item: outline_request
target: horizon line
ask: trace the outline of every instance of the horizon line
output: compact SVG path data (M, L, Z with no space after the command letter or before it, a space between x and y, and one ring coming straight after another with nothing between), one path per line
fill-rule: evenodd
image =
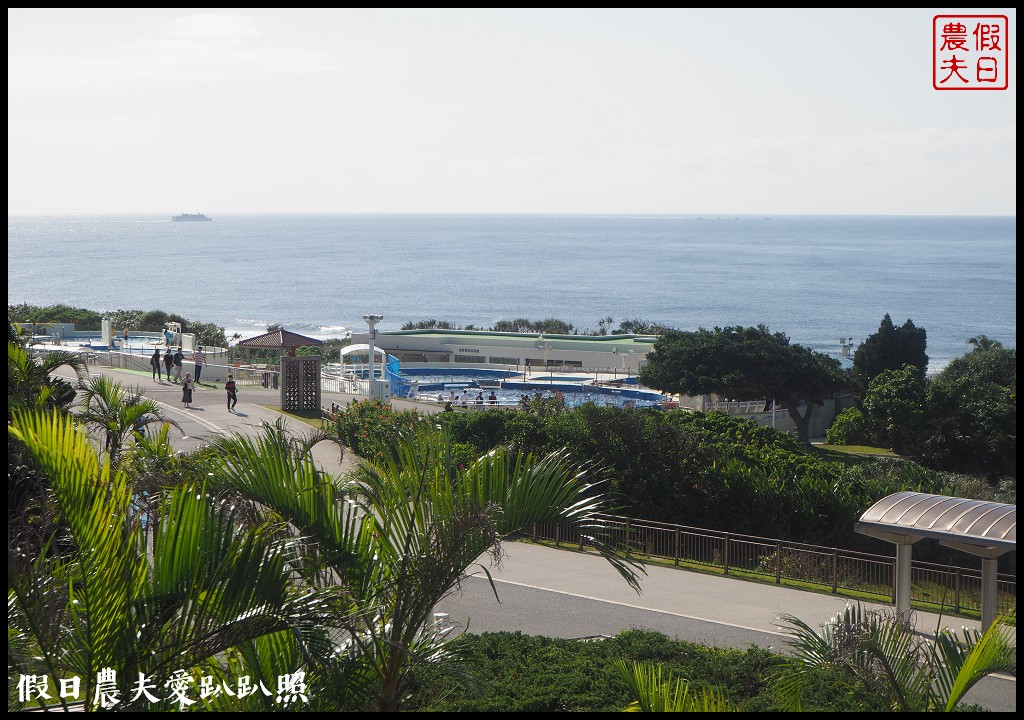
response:
M706 219L761 217L982 217L1015 218L1015 213L925 213L807 212L703 212L532 212L469 211L242 211L228 211L220 214L221 217L248 216L321 216L327 215L346 216L488 216L585 217L599 218L604 217L672 217ZM165 213L145 211L89 212L65 211L33 212L19 211L8 211L8 217L127 216L145 216L156 215L171 217Z

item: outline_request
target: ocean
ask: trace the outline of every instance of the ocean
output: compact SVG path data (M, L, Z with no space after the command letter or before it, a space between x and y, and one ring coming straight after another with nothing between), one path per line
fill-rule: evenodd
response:
M501 319L563 319L582 332L596 330L601 319L640 319L686 330L734 325L765 325L814 350L840 356L840 338L859 343L876 331L885 313L899 326L909 319L926 330L931 372L970 350L967 339L982 334L1016 347L1016 217L569 215L211 215L213 222L171 222L168 216L8 216L9 304L68 305L102 311L121 309L161 310L224 326L228 335L257 336L272 322L303 334L326 339L366 329L363 314L383 314L380 330L400 329L404 323L433 319L486 328Z

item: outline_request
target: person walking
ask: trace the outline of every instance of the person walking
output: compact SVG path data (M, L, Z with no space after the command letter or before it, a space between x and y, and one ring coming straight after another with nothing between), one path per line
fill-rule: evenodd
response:
M197 349L193 354L193 360L195 367L195 381L197 385L200 383L202 370L205 363L206 356L201 345Z
M162 374L161 370L162 362L162 357L159 348L156 348L150 361L152 369L153 379L159 381L162 379Z
M168 346L164 355L163 360L168 381L172 381L173 355L172 351L169 346Z
M237 402L237 387L233 375L229 374L224 387L227 395L227 407L230 412L234 412L234 409Z
M184 356L180 347L175 352L172 358L175 376L175 382L181 383L182 378L182 372Z
M193 400L193 396L194 382L191 373L186 373L184 378L182 381L182 403L186 409L191 409L191 404Z

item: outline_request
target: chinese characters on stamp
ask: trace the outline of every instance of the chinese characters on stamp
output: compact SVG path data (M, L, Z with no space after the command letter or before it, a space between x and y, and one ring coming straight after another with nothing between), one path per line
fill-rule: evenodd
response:
M1008 17L1003 15L936 15L933 19L933 87L938 90L1004 90L1008 88L1008 31Z

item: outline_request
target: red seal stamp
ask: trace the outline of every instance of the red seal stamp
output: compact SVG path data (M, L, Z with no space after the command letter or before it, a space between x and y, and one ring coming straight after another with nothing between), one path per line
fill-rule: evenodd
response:
M1003 15L936 15L933 19L933 87L937 90L1006 90L1008 86L1008 17Z

